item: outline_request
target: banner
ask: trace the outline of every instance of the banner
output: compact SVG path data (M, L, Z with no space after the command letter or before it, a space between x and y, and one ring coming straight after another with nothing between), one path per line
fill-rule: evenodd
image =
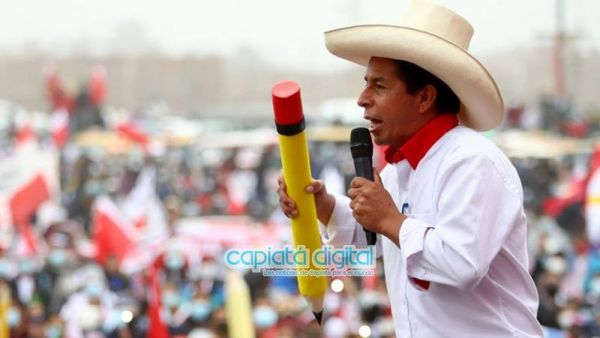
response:
M58 154L50 149L42 151L35 143L29 143L15 149L14 153L7 157L0 160L0 214L4 216L0 218L0 228L10 227L20 223L28 222L39 206L48 199L59 198L58 161Z

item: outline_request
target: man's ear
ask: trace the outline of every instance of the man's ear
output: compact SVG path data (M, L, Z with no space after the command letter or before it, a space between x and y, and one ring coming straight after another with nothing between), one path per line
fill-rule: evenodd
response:
M435 100L437 96L437 90L433 85L429 84L424 87L424 88L420 90L418 96L419 102L419 112L422 113L429 111L433 107Z

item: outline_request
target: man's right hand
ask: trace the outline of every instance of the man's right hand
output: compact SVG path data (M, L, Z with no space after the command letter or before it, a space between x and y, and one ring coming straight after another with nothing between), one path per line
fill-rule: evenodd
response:
M327 193L327 190L323 182L319 180L313 180L310 184L305 187L305 192L314 194L318 219L324 224L328 224L332 212L335 205L335 197L332 195ZM288 195L284 178L281 173L278 178L278 187L277 191L279 196L279 204L284 214L289 218L295 218L298 214L298 210L296 204L292 198Z

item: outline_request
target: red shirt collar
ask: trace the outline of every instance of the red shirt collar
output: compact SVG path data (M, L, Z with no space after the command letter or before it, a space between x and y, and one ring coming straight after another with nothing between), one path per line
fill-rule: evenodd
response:
M409 139L401 148L397 150L390 146L385 151L385 158L387 162L392 164L407 159L413 170L417 167L420 161L426 154L429 150L444 134L458 125L458 119L456 115L450 114L441 114L431 120L413 135Z

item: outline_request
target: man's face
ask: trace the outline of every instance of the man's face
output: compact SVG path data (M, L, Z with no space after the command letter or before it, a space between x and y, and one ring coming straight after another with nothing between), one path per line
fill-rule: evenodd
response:
M390 145L397 149L401 147L419 128L419 114L417 98L418 92L414 94L407 93L405 82L399 79L396 73L395 62L391 59L372 57L367 67L365 78L365 87L358 99L358 105L364 108L364 118L371 122L369 129L373 136L375 144L384 145Z

